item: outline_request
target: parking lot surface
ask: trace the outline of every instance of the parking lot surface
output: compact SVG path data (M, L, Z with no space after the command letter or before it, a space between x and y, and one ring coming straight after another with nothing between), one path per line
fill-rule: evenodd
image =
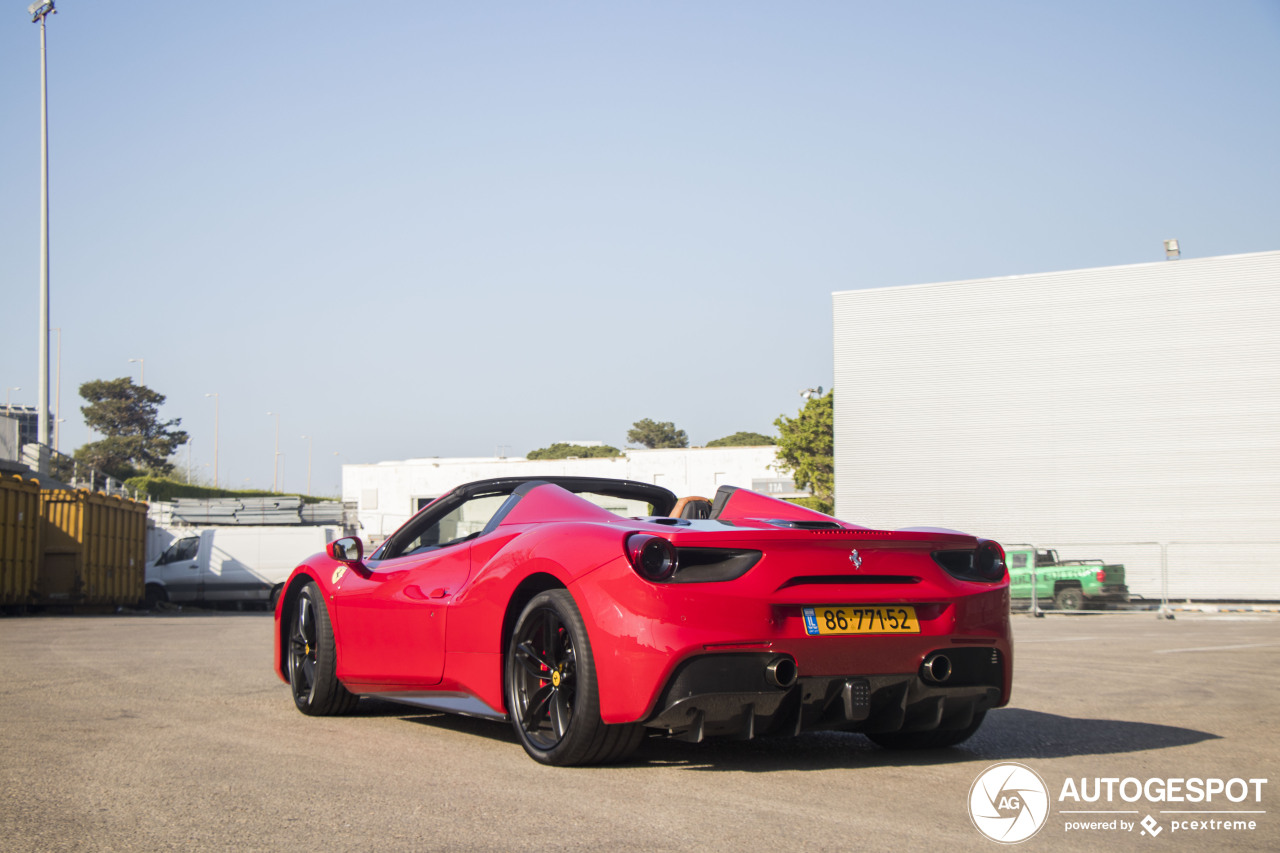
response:
M991 765L1015 762L1037 773L1048 795L1040 831L1019 846L1029 850L1280 849L1280 616L1273 614L1181 614L1173 621L1146 614L1015 616L1015 688L1011 707L992 712L977 736L959 748L914 754L885 752L857 734L814 733L791 739L691 744L650 740L627 765L580 769L545 768L527 758L507 726L366 700L351 718L308 718L294 710L287 687L271 672L269 614L197 613L0 618L0 850L660 850L998 850L970 816L970 788ZM1191 780L1224 786L1209 802L1190 802ZM1004 818L1032 807L1005 802Z

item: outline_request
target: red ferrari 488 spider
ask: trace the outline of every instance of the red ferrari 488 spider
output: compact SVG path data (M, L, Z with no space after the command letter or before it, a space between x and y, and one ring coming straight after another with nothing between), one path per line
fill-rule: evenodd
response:
M860 527L751 491L723 486L712 499L682 499L655 485L621 480L553 477L495 479L463 485L429 504L367 557L358 538L339 539L295 570L277 602L274 640L275 667L303 714L346 714L365 696L510 722L530 757L551 765L612 762L631 754L648 734L695 741L714 736L741 738L827 729L861 732L889 749L957 745L976 731L988 709L1008 703L1012 670L1008 578L1000 545L960 533L926 529L884 531Z

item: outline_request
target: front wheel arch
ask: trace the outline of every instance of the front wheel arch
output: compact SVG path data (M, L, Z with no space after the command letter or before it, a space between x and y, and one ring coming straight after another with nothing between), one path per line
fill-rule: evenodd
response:
M315 582L308 582L298 592L291 607L283 612L282 622L288 626L287 665L288 679L296 707L303 713L312 716L328 716L346 714L354 710L358 702L358 696L348 691L336 676L337 648L323 590Z
M288 623L288 615L292 610L302 589L309 583L318 583L316 579L305 573L299 573L289 581L287 585L277 597L277 608L281 617L278 621L276 640L279 654L278 658L280 663L277 673L283 680L288 681L287 661L289 628Z

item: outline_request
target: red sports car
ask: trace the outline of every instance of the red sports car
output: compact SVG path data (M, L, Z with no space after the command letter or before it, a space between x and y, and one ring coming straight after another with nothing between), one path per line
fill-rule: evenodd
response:
M632 753L648 734L694 741L717 736L741 738L825 729L861 732L889 749L941 747L960 743L976 731L988 709L1008 703L1012 670L1008 578L999 544L955 532L924 529L885 531L860 527L744 489L722 486L713 499L682 499L655 485L607 478L500 478L464 485L433 501L365 558L360 539L340 538L294 571L276 605L274 665L303 714L347 714L363 695L512 723L527 753L539 762L564 766L616 761Z

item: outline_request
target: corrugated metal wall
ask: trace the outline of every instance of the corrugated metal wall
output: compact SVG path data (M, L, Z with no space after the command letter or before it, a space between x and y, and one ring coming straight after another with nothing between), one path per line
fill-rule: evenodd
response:
M41 490L41 511L43 518L43 560L36 589L36 599L41 602L83 604L131 604L141 600L144 592L147 504L131 500L87 491Z
M0 605L13 605L26 604L34 588L42 554L41 545L40 486L37 480L27 480L15 475L0 476Z
M1130 586L1143 595L1158 598L1165 564L1171 597L1280 600L1280 574L1274 567L1280 528L1280 251L1254 254L839 293L834 294L836 512L841 518L876 526L940 525L1014 541L1058 546L1064 557L1135 557Z

